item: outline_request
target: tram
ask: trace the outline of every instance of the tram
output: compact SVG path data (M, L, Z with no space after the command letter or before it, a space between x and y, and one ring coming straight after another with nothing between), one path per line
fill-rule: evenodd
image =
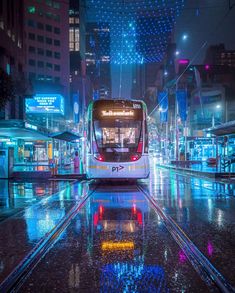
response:
M136 179L147 178L149 174L148 140L147 123L147 109L145 103L142 101L115 99L113 100L99 100L91 102L88 109L87 142L87 177L90 179Z

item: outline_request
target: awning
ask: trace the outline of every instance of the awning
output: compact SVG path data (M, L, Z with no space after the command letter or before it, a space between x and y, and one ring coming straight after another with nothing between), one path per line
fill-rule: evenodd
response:
M74 133L68 131L64 131L64 132L55 133L50 136L51 138L65 141L70 142L72 142L76 140L81 138L81 136Z
M50 140L50 137L48 137L48 133L42 128L36 125L34 125L25 121L21 120L4 120L0 121L0 137L15 139L22 139L31 141L34 140Z
M231 121L215 127L214 128L210 128L205 131L209 132L214 135L217 136L234 135L235 135L235 120L233 121Z

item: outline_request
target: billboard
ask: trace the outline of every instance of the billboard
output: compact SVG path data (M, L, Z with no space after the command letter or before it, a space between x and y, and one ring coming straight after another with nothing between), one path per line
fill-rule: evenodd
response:
M36 94L33 99L25 99L25 109L26 113L33 114L60 114L64 115L64 99L62 95L58 94Z

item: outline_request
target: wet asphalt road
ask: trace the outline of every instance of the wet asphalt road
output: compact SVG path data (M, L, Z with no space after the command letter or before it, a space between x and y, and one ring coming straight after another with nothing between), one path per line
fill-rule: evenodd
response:
M167 229L165 223L152 205L136 185L127 185L104 184L98 186L94 193L88 198L85 204L53 246L33 271L21 288L19 292L210 292L208 288L187 257L185 251L181 249ZM235 282L234 271L235 218L234 214L235 200L233 196L226 195L231 188L202 179L182 175L163 169L152 170L150 180L142 181L141 185L167 216L174 220L215 268L234 286ZM59 196L53 204L61 209L64 204L71 206L79 197L82 191L81 183L77 183L70 190L67 198ZM26 221L28 229L24 234L31 233L43 237L42 226L37 224L37 219L33 221L34 225L29 229L29 220L23 213L21 219ZM53 215L48 207L47 222L53 221Z
M62 236L37 267L19 292L152 292L166 292L171 291L186 292L205 292L207 288L186 258L183 252L171 237L156 213L151 207L142 193L134 186L100 186L87 202L85 206L73 221Z

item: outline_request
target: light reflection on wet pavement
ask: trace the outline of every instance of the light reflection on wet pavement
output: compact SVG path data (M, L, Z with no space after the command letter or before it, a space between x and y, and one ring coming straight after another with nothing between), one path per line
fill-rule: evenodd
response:
M148 188L151 195L167 214L172 217L185 232L194 243L209 260L227 279L235 287L235 281L234 272L231 268L235 267L234 249L235 245L235 218L234 214L235 206L235 197L227 195L230 188L227 184L223 184L189 176L182 176L168 170L160 169L156 169L152 174L151 180L149 181Z
M207 292L207 288L189 262L183 252L174 241L156 213L151 207L141 192L134 186L104 186L98 188L58 241L36 268L19 292L123 292Z
M45 235L52 230L73 206L83 193L86 192L86 184L76 183L72 185L68 183L66 189L62 190L50 197L46 197L39 202L15 214L4 221L0 222L0 282L2 282L6 277L26 256Z
M0 221L4 220L9 217L13 215L27 207L39 201L43 198L50 195L54 194L59 191L65 189L69 182L63 181L31 181L24 182L24 181L20 182L20 181L16 182L7 180L0 180Z
M156 292L207 292L208 289L187 259L186 255L179 247L166 229L160 217L134 185L111 185L102 185L91 197L57 242L35 269L20 291L25 292ZM166 214L173 218L194 243L208 259L224 276L231 284L235 285L235 278L233 272L235 265L234 255L235 233L235 223L234 218L235 198L228 195L229 186L203 179L181 175L164 169L153 169L150 180L142 181L142 185ZM75 183L56 195L31 207L0 223L0 280L6 277L14 267L66 214L82 194L88 190L89 183L83 184Z

